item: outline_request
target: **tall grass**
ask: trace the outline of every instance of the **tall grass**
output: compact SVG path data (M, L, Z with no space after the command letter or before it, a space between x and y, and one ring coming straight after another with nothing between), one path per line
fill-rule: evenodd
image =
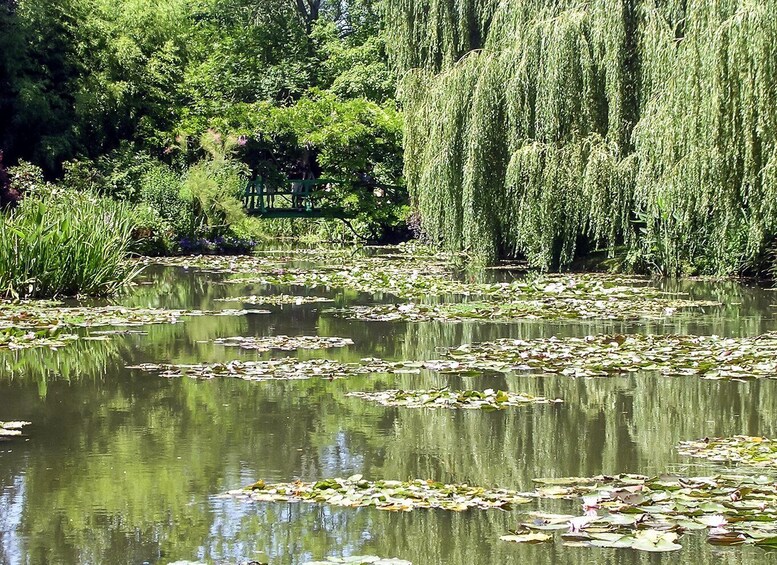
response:
M0 296L15 298L27 297L32 298L79 295L104 296L112 294L128 284L139 270L126 261L132 228L130 210L126 204L69 191L54 194L27 197L19 208L0 219Z

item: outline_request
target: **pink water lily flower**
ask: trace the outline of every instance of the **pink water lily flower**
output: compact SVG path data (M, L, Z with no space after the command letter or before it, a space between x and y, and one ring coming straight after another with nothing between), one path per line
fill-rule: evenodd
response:
M597 516L597 511L600 507L598 497L584 497L582 507L587 517L588 516Z

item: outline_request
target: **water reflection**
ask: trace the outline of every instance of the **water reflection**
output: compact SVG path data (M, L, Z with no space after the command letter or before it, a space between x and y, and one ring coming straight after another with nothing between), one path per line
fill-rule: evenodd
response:
M711 468L679 458L672 448L681 439L744 433L777 437L777 380L742 383L663 377L648 373L603 379L527 376L452 377L433 374L355 377L350 379L252 383L235 380L200 382L188 379L165 379L123 368L137 362L199 362L263 356L202 342L232 335L314 334L353 337L356 346L322 352L301 352L300 357L328 356L346 362L369 356L397 359L432 358L438 347L498 338L637 331L752 335L775 328L770 292L727 284L683 284L682 289L697 298L715 297L726 305L705 316L683 317L649 325L596 322L565 324L529 321L515 323L407 324L366 323L321 316L321 305L268 307L270 315L192 318L173 326L148 326L148 335L117 337L105 342L77 342L58 352L35 350L0 353L0 417L30 420L29 440L0 444L0 563L164 563L180 559L237 561L245 558L288 565L327 555L370 554L401 557L420 564L525 563L645 563L653 559L632 551L565 548L560 545L522 546L498 542L498 537L515 524L521 511L392 513L283 504L242 504L215 495L258 479L283 481L360 473L372 478L427 478L529 489L532 477L657 471L707 472ZM344 396L347 391L391 387L416 388L447 385L470 388L494 387L565 399L562 405L520 407L506 412L422 411L385 408ZM210 309L220 307L215 298L281 290L219 284L220 276L169 268L147 272L154 285L142 285L123 302L131 306ZM661 559L669 562L760 563L770 557L763 550L743 547L718 551L698 536L684 536L682 551ZM342 305L365 297L318 289ZM569 504L541 502L526 507L571 511Z

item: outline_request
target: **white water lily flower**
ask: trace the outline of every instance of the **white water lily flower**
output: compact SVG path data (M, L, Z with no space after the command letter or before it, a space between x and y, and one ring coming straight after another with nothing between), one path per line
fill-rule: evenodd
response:
M728 525L728 521L724 516L720 515L713 515L709 516L702 516L697 519L701 523L711 528L722 528Z
M588 524L596 520L597 516L584 515L574 518L569 521L569 532L575 533L579 532Z

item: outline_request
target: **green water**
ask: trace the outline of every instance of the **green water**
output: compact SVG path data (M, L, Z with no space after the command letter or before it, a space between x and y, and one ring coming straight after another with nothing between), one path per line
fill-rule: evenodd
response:
M424 564L631 563L777 563L777 555L754 547L717 548L707 544L702 533L682 536L682 551L653 556L629 550L569 548L560 543L526 546L498 541L526 509L578 510L570 503L540 502L511 511L389 513L370 509L342 509L302 504L250 504L217 497L220 493L259 480L280 481L363 474L368 478L423 478L529 490L533 477L628 472L702 472L709 468L689 465L672 450L677 441L712 435L750 434L777 437L777 381L726 382L635 373L625 377L577 380L565 377L452 377L436 375L362 376L339 380L248 382L232 379L205 381L165 378L124 368L140 362L200 362L256 358L258 354L199 342L217 337L318 334L354 338L354 347L298 354L303 357L416 359L434 357L438 347L499 338L639 331L756 335L776 328L773 292L730 284L682 283L695 298L716 298L726 305L706 313L652 324L523 322L506 324L480 322L409 324L347 321L320 314L327 305L270 306L271 315L192 318L175 325L146 327L147 335L117 336L106 342L77 342L57 352L34 350L0 354L0 419L33 421L23 440L0 443L0 563L166 563L178 560L233 563L251 560L280 564L300 563L330 555L372 554ZM563 405L529 406L495 412L385 408L344 396L347 391L389 387L419 388L447 385L470 388L499 388L565 399ZM127 305L208 309L228 306L214 298L289 290L219 284L223 276L171 268L151 268L142 284L121 301ZM334 297L337 304L370 301L365 295L319 289L312 293Z

